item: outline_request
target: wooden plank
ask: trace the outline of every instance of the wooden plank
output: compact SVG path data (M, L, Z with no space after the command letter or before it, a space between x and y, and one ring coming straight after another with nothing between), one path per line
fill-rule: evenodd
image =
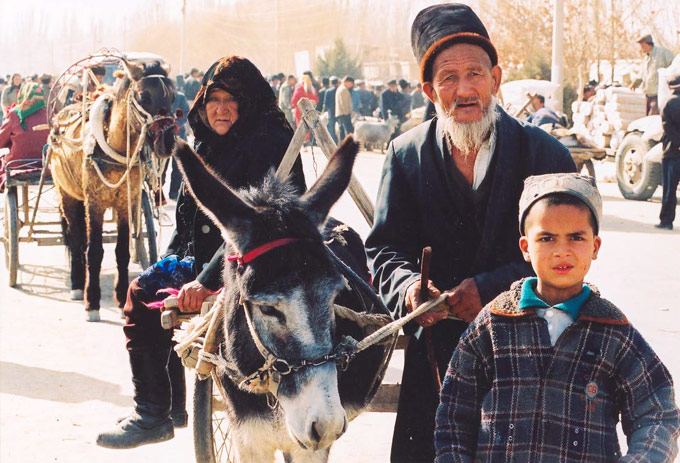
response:
M410 339L410 336L404 335L399 335L395 346L395 350L405 350L407 346Z
M337 149L336 145L333 141L325 125L320 122L319 118L319 114L312 103L309 99L303 98L298 103L298 107L304 116L304 120L312 132L323 153L328 159L334 154ZM350 195L359 209L369 226L373 227L374 215L374 206L363 188L353 174L348 188Z
M367 411L375 412L396 413L398 404L400 389L400 384L381 384L369 406Z

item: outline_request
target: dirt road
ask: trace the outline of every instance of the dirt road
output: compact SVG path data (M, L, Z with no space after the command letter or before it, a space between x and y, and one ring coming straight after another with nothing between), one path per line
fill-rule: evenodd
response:
M111 296L114 268L113 245L106 245L102 276L103 296L102 323L86 323L82 303L69 301L67 287L68 269L64 248L21 244L19 286L14 289L7 288L7 271L0 269L0 305L3 315L0 325L0 461L5 463L82 462L112 463L157 461L167 463L194 462L191 429L177 430L175 440L125 451L105 450L94 445L97 433L109 427L132 406L132 388L119 310L114 308ZM643 203L623 200L614 184L600 182L604 203L603 244L599 259L595 261L588 279L597 285L605 296L621 307L654 347L676 378L680 378L680 357L677 353L680 342L680 275L677 270L680 253L680 232L657 231L652 226L657 220L660 205L658 196L652 201ZM387 462L394 414L367 413L351 423L348 431L332 449L332 463L357 462ZM374 199L383 157L376 154L362 154L354 172ZM348 198L343 198L334 211L335 216L353 225L364 237L368 229ZM397 382L400 376L398 355L388 371L388 381ZM314 164L308 153L304 158L308 179L314 178ZM597 165L598 176L611 175L611 165ZM170 203L164 210L171 218L173 209ZM163 227L164 239L169 237L170 227ZM141 271L137 265L131 265L131 274ZM325 163L318 158L319 172Z

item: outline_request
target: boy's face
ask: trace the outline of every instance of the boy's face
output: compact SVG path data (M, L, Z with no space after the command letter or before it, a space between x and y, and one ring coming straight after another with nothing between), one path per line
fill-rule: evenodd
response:
M547 303L553 305L576 296L581 292L584 278L590 267L592 260L596 259L601 243L600 236L594 236L594 231L590 222L590 211L586 208L581 208L571 205L550 205L545 201L540 201L532 206L525 220L525 235L520 238L519 244L525 260L531 264L538 277L537 293Z

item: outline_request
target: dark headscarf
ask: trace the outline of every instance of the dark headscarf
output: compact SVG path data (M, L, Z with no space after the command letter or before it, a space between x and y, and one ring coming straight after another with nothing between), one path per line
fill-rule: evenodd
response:
M188 120L197 140L202 143L207 143L213 150L226 145L229 141L243 133L247 133L267 118L272 125L279 125L292 133L292 130L283 113L277 106L275 97L269 85L255 65L246 58L237 56L229 56L220 59L213 64L204 75L201 86L194 100L193 105L189 113ZM205 107L206 99L210 91L217 88L228 91L238 102L238 118L227 133L221 136L214 132L208 123Z

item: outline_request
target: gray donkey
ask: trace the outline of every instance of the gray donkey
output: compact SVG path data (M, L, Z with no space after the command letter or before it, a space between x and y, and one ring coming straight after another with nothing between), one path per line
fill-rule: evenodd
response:
M303 196L297 196L288 184L271 175L259 186L235 193L213 173L187 145L179 141L175 155L190 190L202 208L221 229L232 255L225 262L224 276L223 337L220 353L226 364L219 371L223 388L226 392L226 409L233 443L239 462L273 462L275 449L281 449L287 462L327 462L331 444L345 432L348 422L367 406L379 386L394 344L373 345L348 362L351 357L342 342L345 333L360 340L364 334L357 324L335 315L334 302L359 311L366 308L356 287L344 278L335 256L324 242L338 222L327 218L330 208L340 197L348 185L358 146L349 136L336 152L315 184ZM358 271L363 279L368 280L363 245L357 234L351 231L345 238L333 240L339 254L344 251L343 260ZM368 311L374 310L378 304L369 305Z

